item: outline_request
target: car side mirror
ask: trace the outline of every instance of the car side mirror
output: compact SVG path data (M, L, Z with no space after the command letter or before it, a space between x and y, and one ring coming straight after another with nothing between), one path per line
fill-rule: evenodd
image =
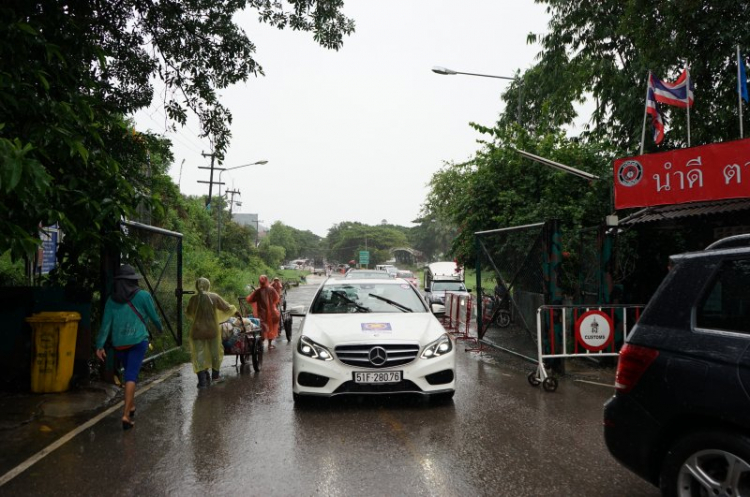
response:
M291 316L300 317L304 317L307 313L308 309L303 306L299 305L301 306L295 306L290 308L289 313Z

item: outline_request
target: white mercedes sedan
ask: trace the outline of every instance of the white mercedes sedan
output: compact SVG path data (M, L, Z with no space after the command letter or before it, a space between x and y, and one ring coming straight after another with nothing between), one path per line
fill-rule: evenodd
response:
M299 335L294 344L293 365L293 397L296 404L310 397L331 397L340 395L413 394L428 396L431 400L448 401L454 396L456 356L454 340L430 311L425 301L413 285L402 279L330 279L322 284L301 324Z

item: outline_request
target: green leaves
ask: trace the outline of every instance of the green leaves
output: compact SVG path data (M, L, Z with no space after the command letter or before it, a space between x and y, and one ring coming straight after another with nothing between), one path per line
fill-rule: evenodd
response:
M608 141L620 148L620 155L629 155L639 150L647 74L650 69L664 80L673 80L687 61L691 66L691 76L694 82L696 98L691 126L692 145L733 139L739 136L737 110L735 46L750 47L750 36L745 21L750 15L750 2L731 0L676 2L645 2L638 0L602 0L594 2L572 2L561 0L537 0L547 6L551 16L548 34L543 37L528 35L527 42L540 43L542 50L538 64L524 74L526 115L531 130L551 119L557 127L571 122L576 117L571 103L587 96L596 103L591 127L583 136ZM668 121L666 142L658 148L648 139L645 145L653 151L685 146L686 142L686 116L683 110L662 105ZM514 101L507 92L504 98L509 105Z
M19 22L15 24L16 28L29 34L33 36L37 36L38 35L38 31L28 24L23 22Z
M562 219L563 225L574 229L599 222L608 211L608 181L590 183L523 158L509 147L512 146L587 171L607 177L606 169L611 159L599 146L568 141L562 133L550 133L533 137L520 132L513 126L496 128L492 133L496 139L477 152L473 160L458 164L449 164L433 176L424 210L427 217L459 230L452 244L452 253L464 264L470 263L474 258L473 232L540 222L552 218Z
M87 2L66 3L63 9L56 0L39 0L32 2L13 2L0 8L0 107L4 124L0 125L0 233L0 252L11 249L14 260L34 254L38 246L38 227L58 223L65 236L57 257L63 264L57 276L75 278L79 285L94 284L98 277L98 259L102 248L123 252L136 249L118 232L117 223L122 217L133 218L140 212L148 212L154 222L178 222L159 203L179 196L175 186L165 179L172 157L168 144L149 134L134 135L124 117L152 104L154 75L164 80L169 97L164 110L173 123L185 124L189 111L198 115L203 135L210 138L220 159L230 144L231 112L221 104L216 91L264 71L254 60L255 47L233 19L236 12L247 7L263 12L262 20L283 28L294 16L294 28L313 32L322 45L337 49L345 36L353 32L353 22L341 14L341 0L300 0L288 4L267 0L187 0L183 2L108 2L105 9L94 8ZM205 213L194 213L204 238L215 225ZM249 234L237 233L238 244Z
M11 141L5 138L0 138L0 192L8 194L17 188L22 179L27 183L24 187L29 188L38 194L42 194L49 184L50 177L38 161L31 157L33 147L28 143L24 144L17 138Z

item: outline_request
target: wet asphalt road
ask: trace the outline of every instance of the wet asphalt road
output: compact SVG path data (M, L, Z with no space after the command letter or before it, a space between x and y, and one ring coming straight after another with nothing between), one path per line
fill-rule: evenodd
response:
M601 434L601 407L612 391L606 387L564 380L554 395L529 386L525 378L530 366L514 364L506 355L489 356L463 353L464 345L459 343L458 389L452 404L435 406L413 398L357 398L322 402L300 408L293 406L291 387L291 344L282 338L275 350L266 353L262 370L255 374L250 367L235 367L235 356L226 356L222 372L228 380L199 392L189 364L137 397L137 425L131 432L121 432L119 411L97 423L0 488L0 495L32 496L157 495L292 495L369 496L373 495L656 496L658 491L618 465L606 451ZM289 304L308 304L317 285L312 283L289 292Z

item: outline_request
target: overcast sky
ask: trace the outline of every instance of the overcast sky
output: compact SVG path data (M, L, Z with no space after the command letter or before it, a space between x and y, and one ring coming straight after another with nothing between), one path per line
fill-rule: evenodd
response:
M221 92L222 102L233 112L232 141L222 168L264 160L269 163L222 173L223 191L229 188L240 189L242 205L235 212L258 213L262 225L270 226L275 221L324 236L335 223L349 220L378 225L381 221L412 227L424 201L431 176L447 162L467 160L480 146L475 142L482 137L467 124L472 121L491 127L504 106L499 97L508 84L502 80L459 75L442 77L430 71L433 66L443 66L457 71L510 76L533 65L540 46L525 44L528 32L545 33L548 19L543 7L530 0L438 0L378 1L348 0L343 11L356 22L356 32L346 39L340 52L326 50L315 43L311 34L271 28L258 22L255 12L242 13L236 19L257 47L256 58L267 74ZM169 172L185 195L207 195L208 185L209 171L197 168L211 164L200 152L211 152L208 140L199 138L195 119L186 127L164 135L172 139L175 163ZM157 104L135 116L139 127L164 133L164 109Z

